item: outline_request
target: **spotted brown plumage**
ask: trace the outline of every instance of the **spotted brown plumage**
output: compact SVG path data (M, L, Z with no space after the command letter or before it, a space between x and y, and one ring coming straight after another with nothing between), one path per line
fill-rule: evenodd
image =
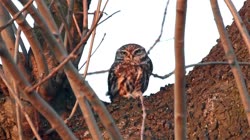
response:
M107 95L109 95L111 101L113 101L113 99L119 95L126 98L130 98L131 97L135 98L143 94L146 90L148 86L149 78L152 72L153 68L153 67L152 63L145 50L142 46L135 44L127 44L118 49L116 53L115 60L111 67L109 71L108 80L108 91Z

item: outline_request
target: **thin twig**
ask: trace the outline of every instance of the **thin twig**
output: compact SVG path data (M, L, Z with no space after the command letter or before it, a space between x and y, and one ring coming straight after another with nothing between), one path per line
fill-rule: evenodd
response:
M101 24L110 18L114 15L122 11L120 10L117 11L113 13L109 16L103 20L98 23L99 26Z
M88 54L87 61L83 77L84 78L86 77L90 61L92 50L95 38L96 32L96 27L92 33L92 36L90 44L90 46ZM99 0L96 11L95 10L95 15L93 20L94 22L92 23L95 23L98 19L100 16L100 12L101 2L103 1Z
M203 62L195 64L186 65L185 68L185 69L196 66L200 66L215 65L231 65L227 62L223 62L217 61L219 62ZM163 76L158 76L160 75L154 74L152 72L152 76L157 77L155 78L165 79L169 77L174 74L174 69L173 71ZM250 62L239 62L240 65L250 65ZM93 73L95 72L91 73L91 74L95 74ZM98 72L97 74L99 74Z
M141 132L141 140L145 139L144 138L145 124L146 117L147 113L146 115L146 109L144 103L144 99L143 95L140 95L140 99L142 108L143 115L142 113L142 119Z
M99 44L92 53L91 56L92 57L99 48L104 40L104 39L106 35L106 33L105 33L102 39ZM79 69L79 71L82 69L85 64L86 64L87 60L86 60ZM89 73L86 74L89 75Z
M105 73L110 71L108 70L101 70L100 71L90 72L86 74L88 75L92 75Z
M147 52L147 54L150 54L150 52L160 40L162 35L165 22L165 20L167 13L167 9L169 4L169 0L168 0L164 11L163 18L162 22L161 27L160 35L158 37L155 41L153 45L151 46Z
M73 14L73 20L79 35L80 37L81 35L81 31L76 19L75 14Z

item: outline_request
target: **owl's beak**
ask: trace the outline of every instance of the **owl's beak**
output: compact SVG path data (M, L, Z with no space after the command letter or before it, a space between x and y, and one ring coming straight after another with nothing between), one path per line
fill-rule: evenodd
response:
M131 55L129 55L130 60L133 60L133 56Z

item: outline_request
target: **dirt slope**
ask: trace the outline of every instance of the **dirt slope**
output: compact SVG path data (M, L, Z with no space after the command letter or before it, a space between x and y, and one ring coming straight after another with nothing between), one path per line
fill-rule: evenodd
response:
M225 65L209 65L205 66L196 66L186 77L187 104L188 116L187 124L188 128L188 139L250 139L250 131L235 82L235 81L229 66ZM174 139L174 114L173 85L167 85L161 88L159 92L145 98L145 104L147 111L145 138L148 139ZM106 105L115 120L124 138L125 139L138 140L140 136L140 130L142 118L141 104L139 100L121 98L118 102ZM232 25L227 27L233 44L238 60L246 62L249 61L249 53L234 22ZM70 126L79 139L91 139L87 128L81 114L77 113L69 123ZM218 43L212 48L210 52L201 62L222 61L226 61L224 52L219 39ZM249 31L250 29L250 0L247 1L239 12ZM250 66L246 65L241 66L248 87L250 87ZM44 136L43 139L59 139L56 134L51 134L48 136ZM108 139L108 135L107 132L103 131L104 138ZM0 124L7 121L4 120L0 120ZM2 126L0 128L0 140L1 138L1 130ZM5 101L1 100L0 103Z
M188 139L250 139L250 132L246 117L241 102L236 84L230 68L228 65L209 65L205 66L197 66L186 77L187 81L186 92L187 90L188 122ZM173 85L168 85L162 89L156 94L145 98L145 105L147 109L146 132L146 138L151 139L173 139L174 135L174 131L173 96ZM118 103L109 105L108 108L116 121L125 139L139 139L141 120L141 106L139 100L129 100L123 99ZM236 54L239 61L249 62L249 53L234 22L232 25L227 27ZM222 61L226 61L224 52L219 39L216 45L212 48L210 52L201 62ZM240 11L239 13L247 27L250 31L250 0L248 0ZM250 67L246 65L241 66L246 81L250 88Z
M196 66L186 77L187 83L186 87L187 95L188 118L187 122L188 130L188 139L250 139L250 131L235 82L233 75L228 65L208 65L206 66ZM145 98L145 105L147 109L147 113L145 137L147 139L174 139L174 110L173 89L174 85L171 84L161 88L159 92ZM108 104L107 107L115 120L124 138L124 139L135 140L139 139L140 135L140 130L142 119L141 105L139 100L129 99L120 99L116 103ZM249 53L234 22L232 25L227 27L236 54L239 61L249 62ZM216 45L212 48L210 52L201 62L226 61L225 55L219 39L218 40ZM71 124L80 139L90 139L88 130L84 125L81 115L77 115ZM250 29L250 0L248 0L239 12L249 31ZM241 66L246 81L250 88L250 66L245 65ZM108 134L104 130L103 134L108 140ZM77 124L75 121L76 118Z

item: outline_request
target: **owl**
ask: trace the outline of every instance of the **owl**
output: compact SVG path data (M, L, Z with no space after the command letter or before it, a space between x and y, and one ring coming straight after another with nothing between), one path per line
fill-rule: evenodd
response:
M110 97L111 103L115 97L120 95L121 96L127 98L136 98L143 94L147 88L148 87L149 79L153 69L153 65L151 60L148 56L145 50L142 46L135 44L128 44L119 48L116 53L115 60L111 67L109 71L108 80L108 91L107 95Z

